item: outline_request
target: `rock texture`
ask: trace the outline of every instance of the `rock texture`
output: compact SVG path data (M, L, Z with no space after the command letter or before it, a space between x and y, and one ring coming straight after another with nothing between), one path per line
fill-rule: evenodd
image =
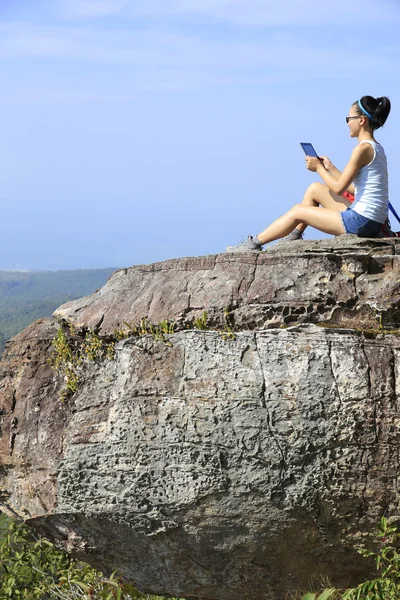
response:
M260 254L225 254L194 258L185 258L120 270L111 277L103 288L93 295L63 305L53 314L56 318L80 327L90 327L105 336L124 326L123 322L136 322L144 316L154 323L170 318L185 328L206 309L211 324L221 324L222 315L221 308L227 307L231 309L237 328L252 330L302 322L326 322L343 325L376 327L376 314L382 315L386 322L400 322L400 290L398 273L400 268L400 246L395 238L370 241L347 235L334 240L314 241L299 241L294 245L286 244Z
M116 345L115 359L84 363L78 391L63 404L58 400L63 379L54 374L47 362L53 351L51 344L59 326L56 320L40 320L9 342L0 367L0 499L8 511L24 519L77 556L105 570L118 568L143 591L207 600L284 600L290 590L307 589L322 576L343 587L369 574L370 566L353 551L384 513L399 517L400 336L391 328L399 322L399 247L395 240L362 240L344 235L335 241L301 242L260 255L224 255L176 260L117 271L96 294L60 307L55 317L80 329L91 327L107 340L126 322L136 322L145 315L154 324L165 318L175 320L179 332L167 337L168 344L149 335L127 338ZM188 329L193 318L207 310L211 326L220 327L227 307L235 321L235 339L224 339L220 332Z

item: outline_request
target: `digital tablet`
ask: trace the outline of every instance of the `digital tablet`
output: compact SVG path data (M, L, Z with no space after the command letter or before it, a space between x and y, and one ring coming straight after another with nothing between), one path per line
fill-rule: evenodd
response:
M314 148L311 143L300 143L306 155L319 158Z

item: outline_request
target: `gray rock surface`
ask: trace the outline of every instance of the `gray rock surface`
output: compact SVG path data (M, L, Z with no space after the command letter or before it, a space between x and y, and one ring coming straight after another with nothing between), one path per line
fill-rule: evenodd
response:
M376 316L380 315L388 322L398 322L400 318L400 291L398 277L400 266L400 239L368 240L345 234L339 238L320 241L299 241L279 246L261 254L222 254L203 257L177 259L149 265L141 265L117 271L99 291L89 296L63 305L53 314L58 320L80 327L89 327L105 336L113 334L115 330L124 327L124 322L137 322L145 315L151 323L157 323L163 319L172 319L182 328L187 327L207 309L210 324L219 325L223 322L222 308L230 308L237 328L252 330L304 322L325 322L342 325L376 327Z
M61 307L55 316L78 327L94 327L106 338L125 320L136 321L145 315L156 324L161 318L174 319L183 329L165 338L171 345L147 335L125 339L116 345L116 359L84 363L78 392L63 404L58 399L63 380L52 372L47 362L58 325L55 320L41 320L8 342L0 368L0 500L9 512L21 517L79 557L104 570L118 568L143 591L207 600L284 600L290 590L306 590L323 576L343 587L370 573L371 566L353 548L364 541L383 513L399 517L400 335L384 328L378 317L397 323L399 268L396 242L340 239L300 244L292 253L276 249L265 255L229 255L177 260L117 272L97 294ZM193 317L206 309L218 325L225 307L231 307L236 323L235 339L224 339L220 332L185 329ZM324 307L298 313L300 323L286 328L276 327L289 315L293 323L296 307ZM330 327L317 325L323 319Z

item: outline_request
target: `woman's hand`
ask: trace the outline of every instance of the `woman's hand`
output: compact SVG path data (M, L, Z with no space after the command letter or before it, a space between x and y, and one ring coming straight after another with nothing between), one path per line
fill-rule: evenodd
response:
M335 168L333 164L328 157L324 156L319 156L320 160L321 160L324 167L327 171L330 171Z
M321 162L318 157L305 156L306 164L307 169L313 172L316 172L319 166L320 167L321 166Z

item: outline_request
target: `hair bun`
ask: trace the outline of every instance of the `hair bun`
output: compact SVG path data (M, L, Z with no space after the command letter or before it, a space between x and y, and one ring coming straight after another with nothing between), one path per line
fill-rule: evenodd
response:
M370 96L363 96L362 98L354 103L356 111L360 116L365 115L370 119L373 129L377 129L385 123L391 108L390 100L386 97L381 97L377 98Z

